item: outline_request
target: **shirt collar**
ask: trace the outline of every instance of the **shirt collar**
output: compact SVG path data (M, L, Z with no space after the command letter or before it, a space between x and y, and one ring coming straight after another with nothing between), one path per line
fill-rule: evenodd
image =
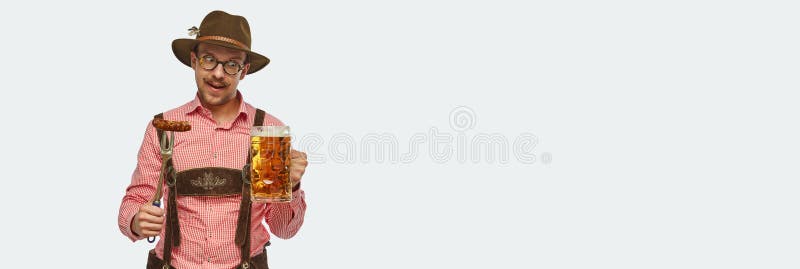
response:
M184 114L188 115L194 112L202 112L210 117L210 110L202 106L202 103L200 102L198 94L196 94L193 100L186 104L184 108ZM239 112L237 117L244 115L244 119L247 120L249 117L247 106L242 97L241 92L237 90L236 99L240 103L238 111Z

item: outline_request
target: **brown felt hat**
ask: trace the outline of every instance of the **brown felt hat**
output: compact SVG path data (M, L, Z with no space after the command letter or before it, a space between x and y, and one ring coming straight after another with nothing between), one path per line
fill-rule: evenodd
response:
M266 66L270 61L268 58L255 52L251 51L251 35L249 25L246 19L242 16L232 15L222 11L211 11L202 21L199 28L193 27L189 29L191 35L195 35L195 39L177 39L172 42L172 49L175 56L184 64L191 67L190 57L190 53L198 43L205 43L212 44L239 50L246 52L250 66L248 74L256 72Z

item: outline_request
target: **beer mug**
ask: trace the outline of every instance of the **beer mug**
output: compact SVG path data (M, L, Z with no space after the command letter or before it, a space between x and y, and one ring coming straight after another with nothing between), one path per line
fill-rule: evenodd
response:
M288 126L255 126L251 128L250 167L250 180L251 198L252 202L267 203L265 202L273 203L288 202L292 200L292 189L293 185L289 177L290 156L291 144L290 130Z

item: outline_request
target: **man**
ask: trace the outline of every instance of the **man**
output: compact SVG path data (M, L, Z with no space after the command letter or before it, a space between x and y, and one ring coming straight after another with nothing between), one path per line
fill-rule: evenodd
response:
M294 184L292 190L293 200L287 203L250 203L249 181L239 179L250 178L241 173L249 162L250 128L254 125L284 125L280 120L246 103L237 87L245 76L260 70L269 63L269 59L250 50L251 41L249 26L245 18L214 10L204 18L199 29L193 26L190 33L197 36L193 39L175 39L172 44L173 53L180 61L194 70L198 93L191 102L156 116L170 121L188 121L191 125L191 131L175 133L172 159L163 159L167 167L164 180L164 209L152 204L162 169L161 136L168 134L148 124L138 155L138 163L121 204L118 219L121 232L134 241L155 236L161 238L150 253L146 268L268 268L265 247L269 244L270 235L262 223L265 219L273 235L285 239L293 237L302 225L306 206L304 193L299 184L308 162L305 153L292 150L289 177ZM204 176L215 179L214 184L195 184Z

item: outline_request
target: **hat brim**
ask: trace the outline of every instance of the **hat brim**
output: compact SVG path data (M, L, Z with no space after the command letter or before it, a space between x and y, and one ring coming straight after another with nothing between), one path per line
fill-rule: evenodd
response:
M190 53L198 43L204 43L211 44L246 52L250 66L247 74L255 73L265 67L270 61L268 58L252 51L243 49L227 42L214 40L207 40L199 41L195 39L177 39L172 42L172 49L174 54L178 60L187 66L191 67Z

